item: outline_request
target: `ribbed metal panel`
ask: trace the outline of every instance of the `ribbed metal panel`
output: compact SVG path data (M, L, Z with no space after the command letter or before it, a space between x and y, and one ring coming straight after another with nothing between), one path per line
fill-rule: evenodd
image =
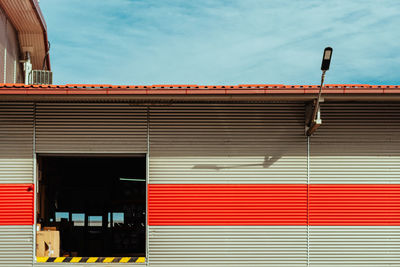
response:
M150 184L148 192L149 196L148 207L149 214L148 219L149 225L242 225L307 225L307 185L295 185L261 184L257 185L241 184L221 185L223 184L196 185L188 184L184 185L168 184Z
M311 185L310 190L310 224L325 226L310 226L310 266L398 266L400 261L400 227L394 225L399 225L398 192L398 185L400 181L400 105L387 103L382 104L364 103L331 103L322 105L321 111L323 124L311 138L310 177L310 184L332 184L330 185ZM385 186L381 184L394 184Z
M270 104L206 104L176 105L169 107L150 107L150 183L269 183L306 183L307 178L306 159L307 154L306 141L304 134L304 105L289 103L274 103Z
M321 106L322 125L311 139L311 155L310 162L311 172L310 183L334 183L341 184L345 183L352 184L363 183L368 184L373 183L378 184L391 183L400 184L400 104L384 103L380 104L366 103L332 103Z
M33 252L33 226L0 226L0 266L5 267L27 267L32 266Z
M309 221L310 225L366 225L383 226L387 225L400 226L400 185L391 185L387 184L383 185L372 184L356 185L351 185L347 184L343 185L332 184L328 185L318 185L312 184L309 188Z
M36 150L40 153L52 152L61 153L98 152L117 153L121 152L130 153L145 153L147 150L147 111L145 107L137 107L127 104L96 104L92 103L72 104L65 103L47 104L37 104L36 112Z
M33 183L33 104L27 103L0 103L0 183Z
M166 267L171 266L268 266L305 266L307 257L306 230L306 226L195 226L150 226L149 255L150 266L161 266Z
M32 184L0 184L0 225L33 225L34 205L34 189Z
M20 0L18 1L13 0L9 1L2 1L1 5L9 17L9 18L18 29L23 32L41 32L42 28L40 22L36 13L31 3L30 4L31 0ZM25 12L21 15L22 10Z
M359 266L399 266L400 262L400 226L310 226L310 266L346 266L350 267Z

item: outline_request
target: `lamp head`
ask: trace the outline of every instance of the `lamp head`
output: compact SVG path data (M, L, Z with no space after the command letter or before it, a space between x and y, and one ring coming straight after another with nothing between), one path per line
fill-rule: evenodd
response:
M333 49L330 47L326 47L324 50L323 57L322 61L321 68L322 71L326 71L330 69L329 68L331 60Z

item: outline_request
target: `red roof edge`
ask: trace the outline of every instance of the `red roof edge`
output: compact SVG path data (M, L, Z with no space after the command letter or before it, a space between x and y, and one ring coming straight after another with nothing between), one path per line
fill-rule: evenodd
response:
M14 84L0 84L0 95L7 95L21 94L28 95L52 95L56 94L65 95L143 95L238 95L278 95L287 94L304 95L317 94L319 91L319 85L294 85L272 84L251 84L229 85L198 85L194 84L186 85L173 84L157 85L121 85L99 84L77 84L55 85L36 85ZM392 94L400 94L400 85L382 85L352 84L328 84L322 90L323 94L367 94L371 95Z

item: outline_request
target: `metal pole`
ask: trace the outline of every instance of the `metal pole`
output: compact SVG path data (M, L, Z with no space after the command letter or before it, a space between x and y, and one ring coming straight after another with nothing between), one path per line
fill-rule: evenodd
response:
M322 72L320 88L319 89L318 97L315 104L315 107L313 111L312 119L311 123L315 121L317 116L317 113L320 107L321 96L322 94L322 89L324 81L326 71L324 69Z

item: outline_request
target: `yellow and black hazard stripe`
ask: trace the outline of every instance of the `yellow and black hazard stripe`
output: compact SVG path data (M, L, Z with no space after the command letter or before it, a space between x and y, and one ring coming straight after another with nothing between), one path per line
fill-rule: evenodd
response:
M145 257L37 257L37 262L44 263L44 262L65 263L119 263L145 263Z

